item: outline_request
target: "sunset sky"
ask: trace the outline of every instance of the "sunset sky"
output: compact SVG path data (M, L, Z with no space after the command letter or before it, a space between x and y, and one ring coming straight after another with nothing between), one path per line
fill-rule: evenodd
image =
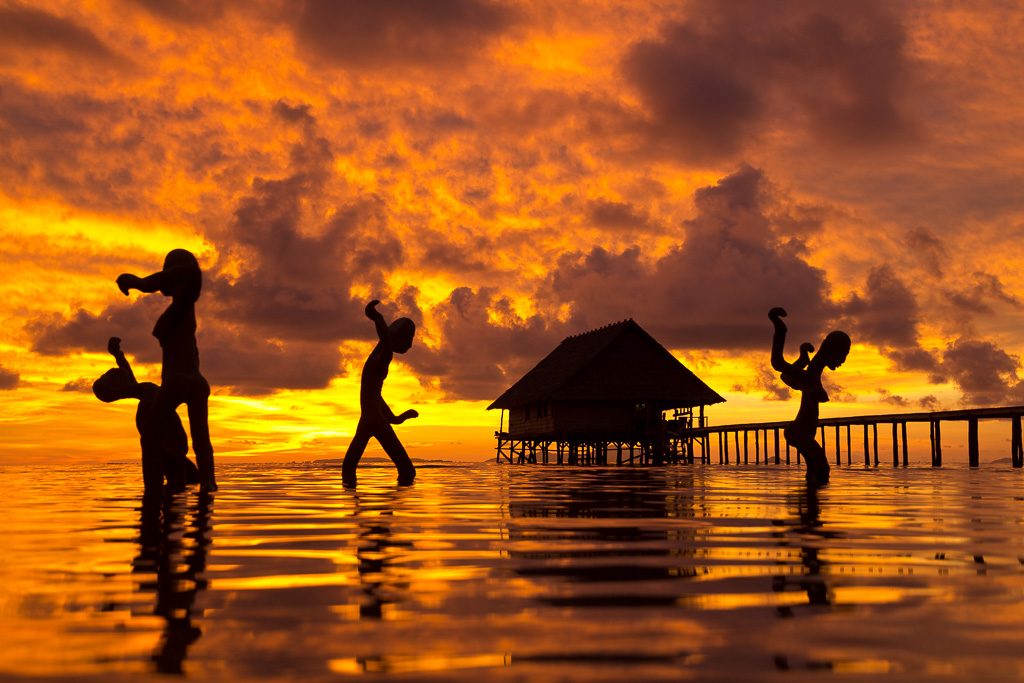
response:
M378 297L387 318L408 314L419 326L412 351L396 360L383 394L396 412L415 406L422 416L399 429L413 458L482 460L491 453L499 415L485 406L566 336L631 316L728 401L709 412L713 423L790 418L796 402L768 372L771 306L790 310L790 352L838 327L855 340L849 361L829 378L832 399L823 416L1024 403L1024 253L1024 12L1016 2L493 2L482 0L375 0L371 2L162 0L5 3L0 0L0 382L0 462L89 462L138 458L132 403L102 404L91 395L90 382L113 364L105 349L108 336L120 336L139 377L159 381L159 347L150 330L167 300L158 295L121 295L113 281L121 272L153 273L172 247L192 249L205 269L198 338L203 371L212 385L211 430L218 460L341 458L358 416L358 376L375 331L362 306Z

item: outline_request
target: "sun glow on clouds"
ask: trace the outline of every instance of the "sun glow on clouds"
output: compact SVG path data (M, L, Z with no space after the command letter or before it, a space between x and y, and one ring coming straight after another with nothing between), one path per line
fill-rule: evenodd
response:
M131 405L100 405L88 385L112 363L103 350L107 336L121 335L141 377L159 378L159 349L149 333L163 301L117 293L112 280L121 272L151 273L174 246L199 253L206 277L198 311L203 368L214 385L211 419L218 456L292 459L341 457L357 418L359 372L374 333L361 308L370 297L384 300L387 316L410 315L418 324L417 343L393 368L384 395L397 410L416 406L422 416L400 427L414 457L485 458L499 417L485 405L567 335L632 316L730 402L710 409L713 423L789 417L795 401L767 371L768 306L791 310L792 348L840 326L857 342L847 364L833 375L831 415L1024 401L1018 362L1024 351L1024 290L1016 246L1024 235L1019 74L1024 55L1012 28L1024 26L1024 13L997 3L947 9L928 3L772 3L690 2L669 10L660 3L506 3L460 0L438 3L258 3L0 4L0 192L0 251L7 269L0 285L0 388L4 452L41 460L136 454Z

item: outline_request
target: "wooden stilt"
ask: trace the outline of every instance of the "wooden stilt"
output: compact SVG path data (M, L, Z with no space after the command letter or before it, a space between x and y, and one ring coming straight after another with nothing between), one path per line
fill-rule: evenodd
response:
M1012 467L1017 468L1024 467L1024 439L1022 439L1022 419L1020 415L1014 415L1011 420L1011 453Z
M969 467L979 467L978 419L976 418L970 418L968 421L968 445Z
M891 426L892 436L892 454L893 466L894 468L899 466L898 437L897 423L894 421Z
M878 426L877 422L872 424L873 442L873 462L875 467L879 466L878 434Z
M866 423L863 426L863 437L864 459L864 463L865 467L870 467L869 449L869 445L868 426Z
M901 423L902 445L902 465L905 467L909 467L908 452L907 423L905 421Z
M840 426L836 424L835 429L835 457L836 465L839 466L841 465L840 440Z

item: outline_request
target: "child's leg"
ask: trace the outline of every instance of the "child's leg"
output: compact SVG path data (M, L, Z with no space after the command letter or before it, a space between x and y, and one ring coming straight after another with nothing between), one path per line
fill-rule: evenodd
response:
M807 471L806 476L809 483L820 484L826 484L829 480L830 466L825 452L821 445L816 442L813 438L809 438L802 441L798 446L798 450L804 458L807 465Z
M382 447L398 469L400 483L411 483L416 475L416 471L404 447L399 440L391 425L387 424L380 428L375 435Z
M163 462L159 451L154 451L150 444L148 444L146 439L140 439L142 454L142 470L144 489L147 494L160 492L162 488L164 475Z
M209 432L208 417L208 399L210 392L209 384L200 377L189 389L187 400L189 423L193 447L200 476L200 484L210 490L217 490L214 468L213 450Z
M161 387L158 391L146 418L146 423L140 431L145 471L147 459L155 464L150 468L158 473L153 475L154 479L158 476L162 487L165 474L170 484L178 485L181 477L177 476L173 464L169 462L165 456L166 442L169 436L166 432L167 426L174 418L174 414L177 407L181 402L171 390Z
M343 482L355 482L356 478L356 469L371 435L371 431L361 417L357 425L356 431L350 443L345 455L343 463Z

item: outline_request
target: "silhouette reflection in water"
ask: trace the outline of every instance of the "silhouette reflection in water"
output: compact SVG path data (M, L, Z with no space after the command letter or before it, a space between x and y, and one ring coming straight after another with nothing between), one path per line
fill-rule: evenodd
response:
M392 426L418 416L418 412L411 409L396 416L382 397L382 390L394 353L405 354L411 347L415 331L415 323L408 318L398 318L388 326L376 308L380 301L372 300L365 308L365 315L374 322L378 338L377 344L365 362L361 377L360 396L361 415L355 433L346 453L343 463L343 483L347 486L354 486L357 480L356 469L370 438L376 438L398 469L400 484L411 484L415 478L416 471L404 447L399 440Z
M780 617L788 618L796 615L799 609L820 610L829 610L833 608L832 591L824 578L826 563L820 556L820 548L828 545L828 539L838 538L840 534L826 529L820 518L819 492L816 486L802 486L789 497L789 503L796 519L775 521L776 525L784 528L777 534L782 540L783 545L795 545L799 548L802 573L797 577L782 575L773 577L772 590L778 592L786 592L794 589L805 592L807 597L806 607L802 608L788 605L779 606L777 610ZM775 657L776 669L785 670L792 668L792 663L787 655L779 653ZM827 669L832 667L828 662L808 661L805 666L812 669Z
M356 556L359 585L362 593L359 605L359 620L379 621L388 619L387 607L401 600L410 587L392 568L396 558L404 551L412 550L412 542L396 541L393 537L394 514L401 504L399 492L393 489L377 489L372 491L353 491L354 513L357 532ZM356 657L354 662L360 671L377 673L390 671L395 663L387 654Z
M143 496L140 509L139 552L133 563L133 573L152 574L156 579L140 581L139 591L155 593L156 598L153 613L166 620L161 641L151 658L157 671L163 673L181 674L188 649L201 635L201 630L192 623L192 614L197 594L207 586L203 577L211 528L212 498L207 491L201 489L193 504L185 494L171 495L148 494Z
M808 342L801 345L801 357L794 363L787 362L783 356L787 328L782 318L786 316L786 311L779 307L771 309L768 315L775 328L771 352L771 364L786 385L801 392L801 402L796 418L784 430L785 439L803 457L806 467L806 477L808 485L815 486L825 485L829 480L830 468L824 449L816 440L820 403L828 402L829 398L822 384L822 374L826 366L835 371L846 359L851 347L851 340L844 331L832 331L826 336L816 354L809 359L807 354L814 349Z
M132 274L123 274L117 277L117 287L126 295L133 289L148 293L159 292L173 301L159 318L152 332L162 347L162 375L161 386L151 411L150 425L143 434L143 438L155 452L159 449L162 429L171 419L171 414L184 402L187 407L193 447L200 475L201 485L208 490L216 490L213 453L208 424L208 402L210 386L199 370L199 356L196 341L196 324L195 305L201 293L202 275L197 260L191 252L181 249L175 249L168 253L161 271L142 278Z
M113 337L108 341L108 350L115 359L118 367L110 369L95 381L92 388L95 396L105 403L129 398L139 400L135 420L141 438L143 482L146 493L159 494L166 474L170 490L180 490L187 483L193 484L199 481L198 469L187 459L188 441L180 419L174 411L163 416L164 422L157 431L157 435L146 438L146 431L154 429L152 414L159 388L155 383L137 381L130 365L120 347L121 338Z

